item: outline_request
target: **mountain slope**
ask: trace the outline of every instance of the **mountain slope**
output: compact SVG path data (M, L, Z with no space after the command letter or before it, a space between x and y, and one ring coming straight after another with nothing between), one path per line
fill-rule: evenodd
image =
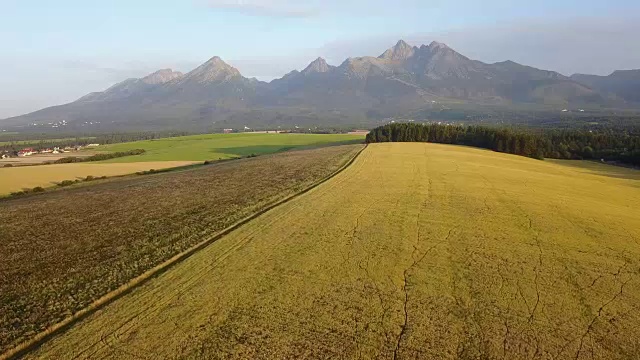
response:
M316 59L301 71L295 70L281 78L268 83L246 78L236 69L216 56L186 74L164 69L140 79L128 79L102 92L89 94L69 104L48 108L26 115L5 120L3 124L18 124L66 121L70 124L92 121L101 121L116 125L128 126L133 123L142 127L154 125L163 126L179 126L183 123L204 125L216 123L232 125L249 121L287 124L298 122L301 116L318 121L332 113L335 121L353 116L364 118L378 118L406 114L438 102L508 105L524 103L549 106L590 105L606 105L611 98L602 94L611 92L606 85L597 86L579 77L580 82L555 72L537 69L508 61L490 64L470 59L441 43L435 42L417 47L400 40L397 44L376 57L347 58L340 66L331 66L322 58ZM621 82L628 78L628 73L610 76ZM619 86L632 94L628 98L633 99L633 85Z
M132 97L139 96L150 90L179 78L183 76L183 74L169 69L162 69L140 79L131 78L114 85L103 92L92 93L81 98L77 101L111 101L121 99L126 99Z
M575 81L584 84L598 91L615 96L627 102L636 103L640 103L640 69L635 70L618 70L607 76L590 75L582 74L575 74L570 77Z
M280 101L315 106L322 104L339 108L360 108L375 111L382 114L389 114L402 110L408 110L423 106L435 100L452 99L481 103L509 104L514 103L531 103L563 106L569 103L601 103L605 100L601 95L589 88L555 72L541 70L521 65L510 61L492 64L487 64L469 59L442 43L434 42L427 46L412 47L402 40L378 57L367 57L349 58L336 68L323 67L324 71L316 73L311 77L296 72L290 74L272 84L279 90Z
M111 128L133 128L138 129L155 128L180 127L180 121L195 124L209 123L219 114L226 114L246 109L247 103L261 83L243 77L238 70L227 64L218 57L214 57L189 73L184 74L167 69L156 72L140 79L128 79L111 87L104 91L87 95L72 103L48 108L26 115L6 120L8 124L57 122L65 119L68 124L84 126L84 122L99 122L103 124L101 128L105 128L105 122Z

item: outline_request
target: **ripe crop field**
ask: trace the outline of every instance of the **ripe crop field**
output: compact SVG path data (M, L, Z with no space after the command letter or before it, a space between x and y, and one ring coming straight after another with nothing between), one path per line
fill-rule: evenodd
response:
M46 187L54 186L59 182L66 180L75 180L80 178L84 178L90 175L98 177L105 176L116 176L135 173L141 171L146 171L152 169L162 169L183 166L195 163L190 161L158 161L156 162L139 162L115 164L95 163L79 163L30 166L0 167L0 196L4 195L27 188L32 188L37 186Z
M0 199L0 354L19 342L27 339L82 309L103 295L186 249L205 240L230 225L290 195L298 192L334 172L355 155L363 145L347 145L296 151L220 163L167 173L111 179L22 198Z
M196 358L247 359L285 358L504 359L631 359L640 356L640 185L637 171L588 163L565 165L470 148L420 143L371 144L348 169L311 191L254 219L151 281L105 307L42 346L31 356L53 358Z
M364 135L330 134L262 134L240 133L238 134L209 134L177 137L100 146L97 150L110 152L125 151L136 149L145 149L147 153L137 156L133 156L114 159L108 162L115 162L185 160L199 161L224 159L247 156L253 154L257 155L278 152L295 148L335 144L344 144L364 142Z

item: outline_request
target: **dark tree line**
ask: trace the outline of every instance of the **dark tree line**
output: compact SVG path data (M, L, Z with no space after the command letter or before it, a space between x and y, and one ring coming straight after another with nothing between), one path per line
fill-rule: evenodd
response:
M144 154L147 151L143 149L135 149L127 151L122 152L104 153L97 154L87 157L67 157L61 158L53 162L53 163L57 164L70 163L84 162L99 161L108 160L121 157Z
M437 124L393 123L373 129L366 137L367 143L386 142L428 142L450 144L465 145L489 149L496 151L541 159L545 158L566 159L602 159L606 161L615 161L640 166L640 135L602 130L597 132L585 130L532 130L478 126L442 125Z
M39 150L47 148L72 146L85 146L89 144L96 143L102 145L130 142L142 140L149 140L172 137L191 135L191 133L174 131L162 131L158 132L142 132L120 133L96 134L91 134L79 136L74 135L30 134L18 136L6 136L0 137L0 153L6 151L14 153L24 148L32 148Z

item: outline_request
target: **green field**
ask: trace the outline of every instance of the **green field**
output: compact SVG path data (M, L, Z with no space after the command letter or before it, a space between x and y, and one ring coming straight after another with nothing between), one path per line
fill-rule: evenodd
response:
M347 170L303 196L269 211L95 313L32 353L31 357L58 358L182 358L239 359L296 358L485 359L636 359L640 352L640 185L637 171L589 163L547 162L464 147L419 143L387 143L370 145Z
M247 156L253 154L257 155L278 152L295 148L319 146L333 144L344 144L364 141L364 136L340 134L333 135L317 134L248 134L211 134L177 137L100 146L97 150L111 152L138 149L146 149L146 154L115 159L108 162L167 161L167 160L198 161L224 159Z
M30 140L7 141L0 141L0 146L13 144L20 145L29 145L48 144L60 142L72 141L78 138L62 138L52 139ZM96 137L81 137L78 139L84 140L94 139Z

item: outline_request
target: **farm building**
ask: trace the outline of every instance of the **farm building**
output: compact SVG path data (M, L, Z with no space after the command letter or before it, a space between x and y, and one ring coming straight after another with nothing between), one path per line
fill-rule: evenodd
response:
M33 155L34 153L38 153L32 148L27 148L23 149L18 152L18 156L20 156L20 157Z
M223 133L228 134L228 133L232 133L233 131L233 129L223 129Z

